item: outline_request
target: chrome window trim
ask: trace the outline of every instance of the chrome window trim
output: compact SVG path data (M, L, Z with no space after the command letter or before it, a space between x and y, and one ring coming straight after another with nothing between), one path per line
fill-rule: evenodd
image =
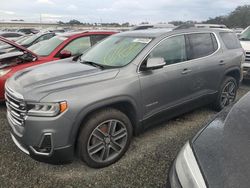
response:
M137 73L140 73L145 71L140 71L140 68L142 64L149 54L161 43L168 39L172 37L183 35L194 34L212 34L214 35L218 45L217 50L215 50L212 54L202 57L181 62L173 64L167 65L166 64L163 68L171 66L180 65L180 64L189 63L190 61L199 60L210 57L211 56L212 56L218 52L221 48L221 44L219 39L215 32L187 32L189 33L184 33L172 35L164 38L154 45L147 53L142 59L138 65L137 69Z

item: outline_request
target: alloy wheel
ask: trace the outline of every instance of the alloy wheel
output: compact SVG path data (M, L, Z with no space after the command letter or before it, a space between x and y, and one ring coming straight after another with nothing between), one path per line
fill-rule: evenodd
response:
M222 91L221 98L221 106L224 107L230 104L235 101L237 89L235 83L231 81L229 82L225 85L225 86Z
M92 160L96 161L97 162L107 162L112 160L118 156L123 150L126 145L128 136L128 132L126 127L122 122L118 120L112 119L113 120L108 120L99 124L91 133L89 138L87 147L87 151Z

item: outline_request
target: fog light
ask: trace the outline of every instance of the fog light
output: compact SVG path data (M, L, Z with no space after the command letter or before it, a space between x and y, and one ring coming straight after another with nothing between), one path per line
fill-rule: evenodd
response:
M35 154L39 155L43 155L48 156L53 152L53 148L52 135L51 133L45 133L42 139L40 144L39 145L39 146L30 147Z

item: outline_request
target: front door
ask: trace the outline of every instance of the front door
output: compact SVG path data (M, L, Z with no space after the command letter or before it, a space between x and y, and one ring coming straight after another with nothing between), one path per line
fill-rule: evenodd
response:
M192 69L187 66L186 44L184 35L178 35L166 39L159 43L151 52L146 59L144 63L146 63L147 58L158 57L164 58L167 65L160 69L147 71L140 71L139 75L142 92L142 96L144 108L144 119L161 111L178 105L187 100L187 97L191 95L190 86L191 88Z

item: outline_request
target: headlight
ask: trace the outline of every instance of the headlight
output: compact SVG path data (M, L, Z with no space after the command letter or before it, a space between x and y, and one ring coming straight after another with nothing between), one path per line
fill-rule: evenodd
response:
M11 69L3 69L1 70L0 71L0 76L4 76L5 75L11 71Z
M67 106L67 102L61 102L59 103L28 103L28 115L31 116L37 116L48 117L52 117L56 116L61 113L68 109L67 108L69 107Z
M177 174L179 181L183 188L206 188L206 186L205 182L198 165L196 159L190 146L189 142L187 142L178 155L178 156L175 163L176 174Z

